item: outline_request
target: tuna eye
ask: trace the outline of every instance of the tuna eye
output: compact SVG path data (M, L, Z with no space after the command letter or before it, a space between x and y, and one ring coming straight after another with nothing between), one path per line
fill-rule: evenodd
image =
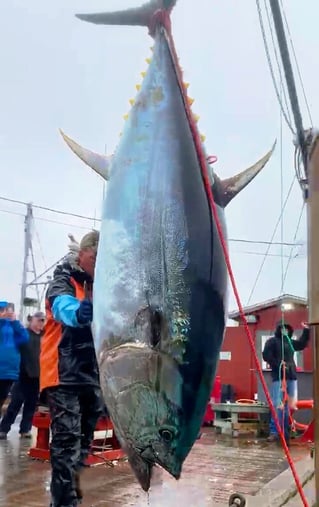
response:
M159 430L159 433L161 437L164 441L165 443L169 443L173 440L174 436L174 435L170 430L166 429L161 429L163 430Z

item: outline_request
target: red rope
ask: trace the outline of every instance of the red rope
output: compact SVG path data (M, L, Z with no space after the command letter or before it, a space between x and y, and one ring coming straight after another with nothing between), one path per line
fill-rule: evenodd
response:
M156 12L152 20L155 26L158 22L163 25L166 31L169 45L184 103L185 108L202 172L202 176L208 200L215 222L220 240L233 290L240 314L243 321L258 373L261 382L280 438L299 493L303 503L304 507L310 507L306 498L292 458L285 440L284 434L280 426L279 420L268 390L257 353L253 337L250 331L241 301L232 268L225 238L219 218L216 204L212 193L210 181L206 163L206 159L202 148L202 144L199 133L194 120L187 96L187 91L183 83L182 71L179 65L171 30L171 24L169 14L165 11L161 10Z

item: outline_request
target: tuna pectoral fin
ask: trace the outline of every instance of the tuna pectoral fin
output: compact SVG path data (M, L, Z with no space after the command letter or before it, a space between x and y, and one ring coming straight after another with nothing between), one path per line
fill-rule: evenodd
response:
M157 347L161 340L163 332L165 328L162 312L158 309L150 306L140 309L136 315L134 324L135 328L139 341L152 347Z
M127 450L127 454L130 465L143 490L147 492L150 488L151 481L152 475L153 464L143 460L141 456L132 448Z
M239 174L227 179L223 180L219 182L220 187L221 205L224 207L244 188L250 183L266 164L269 160L274 150L276 145L276 140L272 148L265 156L252 166L247 169Z
M66 135L60 130L61 135L66 143L70 148L84 163L90 167L105 180L109 180L109 169L111 157L112 156L100 155L82 147Z
M80 14L77 14L76 17L82 20L96 24L109 25L120 25L143 26L149 26L153 14L159 9L163 9L170 11L175 5L177 0L150 0L149 2L139 7L125 10L106 13Z

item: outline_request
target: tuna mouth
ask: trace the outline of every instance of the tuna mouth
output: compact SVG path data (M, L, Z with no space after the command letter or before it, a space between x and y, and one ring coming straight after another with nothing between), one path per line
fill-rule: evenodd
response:
M133 470L135 475L141 486L146 493L150 488L152 476L152 470L155 463L154 461L151 461L142 457L140 453L135 451L135 450L131 448L127 450L128 460Z
M165 470L172 476L177 480L181 477L181 468L176 469L172 470L169 466L161 461L152 447L151 445L143 450L137 450L130 448L126 451L128 456L128 460L133 470L135 475L141 486L144 491L146 492L150 489L153 469L155 465L158 465Z
M176 469L171 467L167 464L161 461L161 460L158 455L158 453L154 450L152 446L148 447L142 451L140 457L152 466L158 465L165 470L172 476L177 480L180 478L181 474L181 468Z

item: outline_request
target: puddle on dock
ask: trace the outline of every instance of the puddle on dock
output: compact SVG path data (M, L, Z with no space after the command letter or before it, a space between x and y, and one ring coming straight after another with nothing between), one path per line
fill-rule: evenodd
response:
M103 465L85 470L83 477L83 486L85 497L81 507L171 507L178 505L204 507L222 505L226 506L230 494L235 491L245 494L252 494L258 491L262 486L287 468L286 459L280 447L251 439L226 439L216 436L212 429L204 430L202 438L197 442L185 463L181 479L177 481L159 468L156 472L149 496L143 492L137 483L127 463L119 463L112 468ZM31 442L21 442L15 429L7 441L0 441L0 507L45 507L49 505L50 467L48 463L32 460L26 455ZM307 448L292 448L292 453L297 461L307 454Z

